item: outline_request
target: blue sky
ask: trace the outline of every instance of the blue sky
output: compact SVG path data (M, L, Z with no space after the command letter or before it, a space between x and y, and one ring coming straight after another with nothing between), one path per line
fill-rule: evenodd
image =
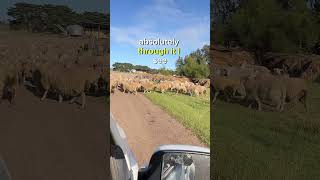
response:
M153 61L154 58L159 58L159 56L154 56L148 55L144 56L138 55L137 51L138 47L157 49L164 47L160 46L140 46L138 43L139 40L144 38L151 39L159 38L164 39L170 39L174 38L180 40L181 55L182 57L199 48L206 44L209 44L210 38L210 0L141 0L137 1L129 0L123 0L117 1L111 1L110 11L111 15L110 54L111 65L116 62L128 62L133 64L144 65L154 68L159 68L164 67L174 69L175 67L175 62L179 56L175 55L167 55L162 57L168 59L168 64L164 65L154 64ZM166 46L168 49L174 46Z
M102 12L106 13L109 12L109 0L0 0L0 18L1 20L6 19L8 18L6 14L9 7L13 7L15 3L19 2L23 2L35 4L49 4L66 5L73 9L77 11L93 11Z

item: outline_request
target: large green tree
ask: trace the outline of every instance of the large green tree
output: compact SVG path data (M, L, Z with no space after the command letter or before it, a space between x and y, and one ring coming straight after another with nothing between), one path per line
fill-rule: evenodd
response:
M206 45L202 48L192 52L187 56L184 58L180 58L180 56L176 62L176 70L177 74L189 77L190 78L198 78L196 79L203 78L208 78L210 73L209 70L209 64L208 66L209 60L209 49L210 49L208 45Z
M319 26L319 19L316 14L317 2L313 2L311 7L311 1L301 0L267 0L263 1L249 0L241 0L236 6L225 21L218 21L216 25L215 36L215 43L227 46L239 46L247 49L255 53L258 64L261 63L263 55L269 51L278 52L301 53L299 52L307 53L311 52L319 40L320 31ZM217 13L218 20L226 15Z
M56 25L60 25L63 27L74 24L88 23L99 24L106 24L109 20L109 15L97 12L87 12L79 13L64 5L57 5L47 4L39 5L27 3L16 3L14 6L9 8L7 13L10 18L10 24L15 26L18 29L25 29L29 31L38 32L60 32Z

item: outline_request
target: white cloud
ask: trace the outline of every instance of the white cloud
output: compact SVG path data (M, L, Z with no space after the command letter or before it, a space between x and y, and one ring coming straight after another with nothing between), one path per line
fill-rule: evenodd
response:
M148 26L142 25L136 25L138 26L130 27L111 27L111 39L116 42L119 43L129 43L129 44L134 46L138 46L138 42L140 39L147 38L154 38L161 37L161 35L156 32L153 32Z
M174 38L179 39L181 43L181 47L184 49L192 49L201 48L206 42L208 45L209 41L210 28L209 11L207 16L202 17L197 14L193 12L188 12L183 9L179 8L175 0L153 0L151 4L143 7L134 15L134 19L138 19L133 26L129 26L115 27L111 25L111 40L117 43L126 43L130 44L134 46L138 46L138 40L145 38Z
M187 26L177 30L175 33L177 38L180 39L182 44L186 45L187 48L193 49L200 48L205 44L209 44L209 40L210 26L207 24L202 23L199 23L195 24L191 24Z

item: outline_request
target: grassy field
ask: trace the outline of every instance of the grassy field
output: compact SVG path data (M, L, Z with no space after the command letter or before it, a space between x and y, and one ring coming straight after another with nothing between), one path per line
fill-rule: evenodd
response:
M209 95L202 97L195 97L184 95L172 93L162 93L164 94L154 92L150 93L145 94L151 101L160 106L170 114L178 120L186 127L192 130L205 144L210 145L210 102Z
M308 104L309 108L307 113L300 105L284 113L270 112L258 112L236 104L229 104L224 102L218 101L214 108L214 123L213 152L215 152L214 171L214 175L215 179L246 180L262 180L267 179L296 180L309 179L307 180L320 179L320 85L312 85Z

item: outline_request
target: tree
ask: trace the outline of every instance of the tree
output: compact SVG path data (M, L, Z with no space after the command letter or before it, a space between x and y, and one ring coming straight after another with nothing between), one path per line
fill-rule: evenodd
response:
M176 70L177 74L182 75L184 75L183 72L184 61L182 57L179 57L177 61L176 62L175 67L176 65Z
M257 63L262 63L263 57L265 53L270 51L275 52L286 52L290 53L311 52L313 48L319 39L320 34L319 25L316 20L315 16L305 0L270 0L266 1L246 0L242 0L230 19L219 27L220 24L217 25L217 43L228 46L240 46L254 53L256 56Z
M208 78L210 73L209 70L209 64L208 66L209 60L209 47L210 46L206 45L204 47L193 52L192 52L187 56L183 59L179 57L177 61L176 62L176 70L177 74L185 76L192 78Z
M158 72L159 73L163 75L168 75L166 76L170 75L174 75L175 73L175 71L168 69L167 69L164 67L163 67L159 69Z
M103 23L103 24L107 22L109 18L108 15L102 13L96 12L86 12L88 11L85 12L81 14L80 13L80 17L81 21L88 22L96 23L97 24Z
M128 72L132 70L133 68L134 70L134 66L130 63L119 63L117 62L112 65L113 66L113 70L118 71L124 72Z
M63 27L74 24L81 24L82 22L86 22L100 24L106 24L109 20L109 15L97 12L88 12L78 13L73 10L67 6L63 5L54 5L50 4L38 5L26 3L16 3L14 6L9 8L7 14L11 17L10 24L11 26L15 26L18 29L25 29L29 31L36 32L47 32L60 33L60 30L56 27L57 23Z
M187 56L185 59L185 64L183 68L184 75L191 78L198 78L196 79L203 78L207 78L209 75L209 68L207 64L202 64L198 63L197 59L191 56Z

